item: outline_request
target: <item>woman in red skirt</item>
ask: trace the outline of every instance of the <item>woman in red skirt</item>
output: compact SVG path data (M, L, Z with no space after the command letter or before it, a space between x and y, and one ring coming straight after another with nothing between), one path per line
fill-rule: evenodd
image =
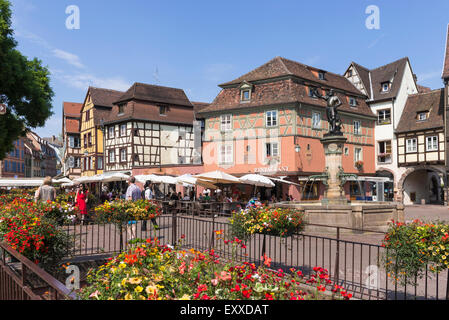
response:
M82 224L84 224L85 218L87 215L87 204L86 206L88 196L88 192L87 188L85 188L83 184L80 184L80 185L77 189L75 206L77 207L79 211L80 211Z

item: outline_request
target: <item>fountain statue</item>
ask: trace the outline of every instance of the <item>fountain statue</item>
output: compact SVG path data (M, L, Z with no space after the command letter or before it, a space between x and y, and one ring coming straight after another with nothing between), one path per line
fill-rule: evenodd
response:
M385 231L390 220L404 221L404 208L402 204L389 202L355 201L348 200L344 191L344 186L349 177L359 182L357 174L344 172L342 162L344 145L347 141L342 132L342 123L337 110L343 104L331 88L325 96L320 95L315 88L314 95L327 102L326 113L329 126L329 130L321 140L323 146L325 158L325 171L321 174L309 176L304 186L304 193L309 183L312 191L314 183L320 182L327 188L323 198L319 201L296 201L283 202L274 206L293 208L304 212L307 223L312 224L329 225L353 228L356 233L363 229ZM329 232L329 228L325 228L309 225L306 229L318 229L325 232ZM305 193L302 198L308 200Z
M321 202L324 204L347 204L348 202L343 189L344 183L341 182L346 180L350 175L357 179L357 175L353 174L345 174L342 169L342 157L344 145L347 140L343 135L341 128L341 120L338 114L338 109L342 104L332 88L325 96L320 95L316 88L314 94L318 98L325 100L327 102L326 113L329 126L329 132L322 137L321 142L324 148L326 167L326 172L327 180L325 184L326 188L326 194L324 198Z

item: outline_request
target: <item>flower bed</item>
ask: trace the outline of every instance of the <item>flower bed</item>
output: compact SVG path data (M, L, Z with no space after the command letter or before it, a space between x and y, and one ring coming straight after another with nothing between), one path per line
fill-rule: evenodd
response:
M69 253L70 245L69 236L64 232L57 228L55 221L46 217L46 212L41 210L41 207L24 199L17 199L3 206L0 210L0 240L5 241L20 253L32 261L49 271L54 270L62 258Z
M252 207L235 212L234 212L230 221L230 229L231 235L243 239L247 239L256 233L279 236L283 237L291 235L292 233L301 231L304 225L303 220L303 214L299 211L293 209L283 208L274 208L260 206L256 207Z
M140 200L135 202L122 200L117 200L112 202L105 202L104 204L100 205L95 208L96 218L97 222L102 223L113 223L119 225L123 225L132 220L147 220L155 218L161 214L161 210L156 203L148 200Z
M386 270L388 275L403 284L415 284L415 274L417 279L424 277L427 265L431 272L437 273L449 267L449 225L438 222L434 223L424 223L415 219L412 223L408 224L393 221L383 241L382 246L386 249L381 261Z
M301 271L291 269L288 275L281 270L275 271L268 269L270 265L269 259L265 257L265 264L259 267L249 263L221 262L214 251L202 252L193 250L183 251L167 246L160 245L157 240L148 239L145 243L136 246L112 259L107 263L96 270L89 273L88 278L89 285L79 291L80 299L117 300L235 300L269 300L286 299L291 300L322 299L326 286L332 285L326 270L319 268L314 269L314 275L308 279L304 278ZM334 299L348 299L352 296L339 286L333 286ZM237 247L242 245L241 240L236 239L228 243ZM304 289L305 283L313 287L310 291Z

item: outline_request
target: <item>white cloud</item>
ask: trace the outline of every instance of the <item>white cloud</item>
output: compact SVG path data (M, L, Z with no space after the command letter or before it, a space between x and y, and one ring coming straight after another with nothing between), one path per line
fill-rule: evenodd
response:
M122 91L128 90L131 84L122 78L117 76L113 77L98 77L92 74L88 73L82 73L70 74L60 70L52 70L52 73L55 78L63 82L72 87L83 90L87 90L88 87L91 86L110 89Z
M54 56L65 61L70 64L78 68L85 68L85 67L81 62L80 58L76 55L59 49L53 49L52 51Z
M430 72L424 73L418 75L417 77L419 82L429 80L429 79L440 78L441 76L441 71L434 71Z

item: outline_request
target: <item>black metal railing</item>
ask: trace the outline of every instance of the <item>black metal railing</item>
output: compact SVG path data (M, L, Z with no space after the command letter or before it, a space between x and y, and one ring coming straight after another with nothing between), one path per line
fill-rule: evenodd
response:
M177 204L164 208L164 214L156 219L159 229L155 230L150 222L139 221L135 224L119 227L112 224L106 225L65 226L67 232L73 236L75 248L73 256L95 255L107 253L113 254L127 249L130 239L157 237L161 243L198 250L207 250L214 249L219 256L225 259L236 259L262 265L264 254L272 259L270 268L287 270L294 268L301 271L306 275L312 274L314 267L318 266L327 269L332 280L343 286L357 298L366 299L404 300L409 299L448 299L448 271L436 275L427 270L423 279L416 279L417 286L405 285L401 286L385 273L381 265L381 259L386 249L380 245L385 233L373 230L364 230L333 226L313 224L307 224L309 230L312 226L314 231L306 231L283 238L277 236L257 234L246 241L246 250L240 249L233 253L230 245L224 243L224 235L230 233L230 224L217 212L208 211L204 212L181 208Z

